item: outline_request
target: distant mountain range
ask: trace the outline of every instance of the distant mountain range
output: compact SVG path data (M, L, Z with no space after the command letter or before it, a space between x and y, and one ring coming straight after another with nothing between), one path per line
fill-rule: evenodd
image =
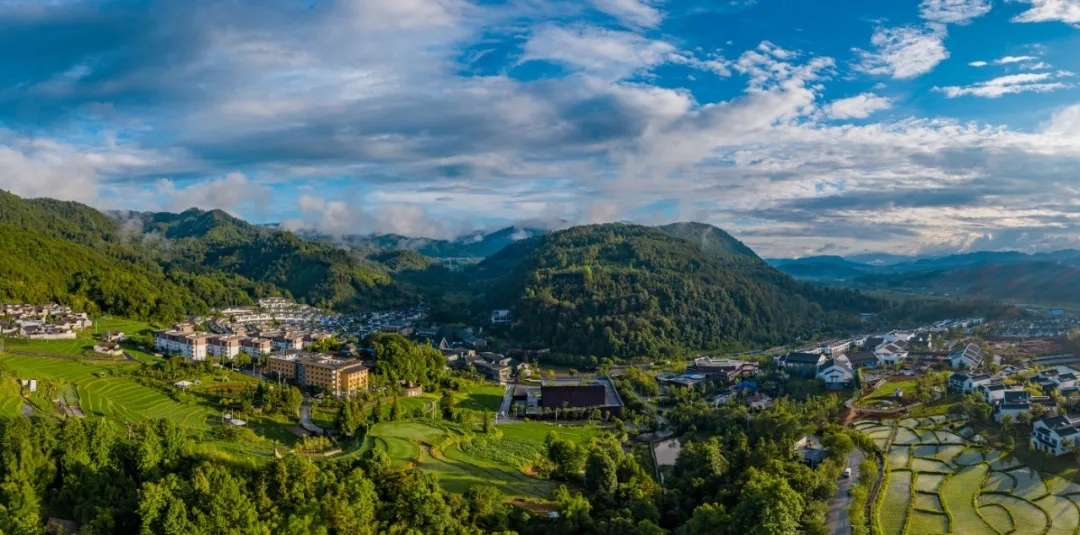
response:
M902 260L893 256L887 261L865 255L857 257L817 256L794 259L768 259L769 264L786 273L802 280L860 288L888 288L924 293L970 296L1025 303L1063 305L1080 300L1080 288L1075 283L1080 281L1080 251L1070 249L1053 252L1029 254L1015 251L995 252L978 252Z
M512 226L489 232L478 231L450 240L419 237L411 237L395 234L346 235L341 237L331 236L312 231L301 230L296 232L299 236L309 239L346 244L355 248L379 251L409 250L434 259L482 259L493 255L516 241L546 233L546 229Z

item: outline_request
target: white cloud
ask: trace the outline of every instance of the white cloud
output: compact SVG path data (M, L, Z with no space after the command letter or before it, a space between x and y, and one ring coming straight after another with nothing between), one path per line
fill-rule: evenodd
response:
M983 67L988 65L989 64L985 61L973 61L968 64L969 66L978 68Z
M1011 20L1015 22L1032 23L1058 21L1070 24L1080 24L1080 0L1011 0L1009 1L1025 3L1031 5L1029 9L1017 15Z
M613 16L626 26L649 28L658 26L663 21L663 13L648 3L638 0L592 0L593 6L598 10Z
M193 182L179 188L174 181L167 179L160 179L157 184L157 195L164 197L163 208L170 211L179 212L189 208L220 209L235 215L245 211L258 211L269 202L272 196L269 187L254 182L242 173L235 172L215 180Z
M1071 87L1072 84L1051 80L1055 78L1066 77L1067 73L1052 74L1048 73L1026 73L999 77L994 79L966 86L935 87L934 90L944 93L949 99L967 95L989 98L997 98L1009 94L1028 92L1043 93Z
M1033 63L1027 63L1023 64L1020 68L1024 70L1044 70L1049 69L1053 66L1045 62L1035 62Z
M872 52L855 49L860 57L860 62L855 66L857 70L870 74L891 76L895 79L910 79L929 72L942 61L948 58L949 54L944 45L946 32L943 26L931 25L926 27L908 26L893 28L878 28L870 39L877 51Z
M1038 58L1031 56L1007 56L994 60L994 64L999 65L1018 63L1024 62L1028 62L1036 60Z
M872 93L864 93L859 95L835 101L828 105L824 109L826 115L833 119L842 119L865 118L878 111L890 109L892 105L892 101L888 98L879 96Z
M1080 136L1080 103L1066 108L1055 113L1048 122L1042 125L1042 130L1045 134L1057 137L1074 138Z
M973 19L980 17L988 13L992 8L992 0L923 0L920 6L920 13L922 18L931 22L957 24L967 24Z
M553 25L545 25L534 31L525 46L521 62L533 60L545 60L560 63L606 79L618 80L667 62L676 49L673 45L662 41L651 40L630 32L617 31L589 26L580 26L565 28Z

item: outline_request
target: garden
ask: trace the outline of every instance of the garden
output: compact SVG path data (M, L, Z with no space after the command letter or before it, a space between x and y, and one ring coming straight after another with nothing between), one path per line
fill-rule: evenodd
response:
M1027 534L1072 535L1080 533L1080 485L1063 478L1039 472L1026 466L1008 453L986 447L961 416L941 416L927 418L857 422L855 427L874 441L885 454L885 479L874 507L875 531L884 535L925 534L947 533L969 535Z

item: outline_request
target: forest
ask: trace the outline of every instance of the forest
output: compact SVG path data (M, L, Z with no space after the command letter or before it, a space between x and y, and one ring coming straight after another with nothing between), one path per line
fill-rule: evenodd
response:
M803 403L783 402L748 419L745 407L712 408L702 399L689 392L670 413L672 424L683 437L684 449L664 486L657 483L635 452L626 452L621 427L586 444L548 436L537 475L558 483L550 498L550 514L508 502L492 487L474 486L461 495L444 492L434 477L405 464L393 464L379 448L344 460L314 459L292 454L260 464L239 466L193 453L193 439L167 419L123 425L104 419L17 418L0 420L0 532L11 535L42 535L48 517L77 522L79 534L375 534L468 534L692 535L824 533L824 515L845 455L853 446L850 438L827 424L839 405L833 397ZM833 452L831 459L814 471L802 464L791 445L806 432L823 432Z

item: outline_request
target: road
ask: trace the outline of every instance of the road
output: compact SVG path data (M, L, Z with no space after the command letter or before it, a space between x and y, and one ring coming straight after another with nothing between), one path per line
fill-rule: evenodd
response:
M865 453L856 447L848 456L847 466L853 471L850 477L839 481L837 494L831 502L827 522L830 534L835 535L851 535L852 531L848 513L848 508L851 502L849 494L850 488L856 484L859 476L859 466L865 458Z
M307 431L317 435L322 435L325 431L314 424L311 418L311 408L309 404L309 399L305 397L300 409L300 426Z

